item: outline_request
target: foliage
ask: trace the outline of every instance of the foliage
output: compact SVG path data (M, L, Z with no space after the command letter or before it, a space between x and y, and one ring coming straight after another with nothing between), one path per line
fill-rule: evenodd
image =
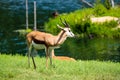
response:
M100 4L96 4L94 8L94 15L96 16L100 16L106 13L107 9L103 6L105 5Z
M88 30L88 31L90 34L94 34L94 37L105 37L114 38L116 34L116 36L119 35L115 32L117 32L117 30L113 30L113 27L114 29L117 25L117 22L113 21L109 21L111 22L107 22L100 24L95 24L97 23L91 24L91 26ZM120 31L118 31L118 32L119 32Z
M120 12L120 8L112 8L109 10L108 10L101 4L95 5L96 6L93 10L93 8L89 8L75 11L76 12L66 13L62 14L55 18L50 18L48 22L46 22L44 26L45 26L45 30L48 32L50 32L54 34L56 34L60 31L59 30L56 26L57 24L61 24L59 25L63 26L60 21L60 18L64 19L62 20L66 19L66 20L70 25L72 30L77 36L82 37L89 36L91 35L97 37L105 37L116 38L120 37L120 34L118 28L117 30L113 30L113 27L114 29L117 25L117 22L113 21L109 22L106 22L101 24L93 23L95 24L91 23L90 19L91 15L94 16L111 16L118 17L119 19L120 15L119 16Z
M65 80L84 80L119 80L120 78L120 63L107 62L93 61L83 61L79 60L75 62L66 61L62 61L54 60L54 67L51 67L45 68L45 58L36 57L35 60L37 65L37 69L35 70L34 71L32 64L32 60L31 63L31 68L28 68L27 61L27 57L25 57L18 55L10 56L12 55L7 55L3 54L5 55L0 55L0 80Z
M21 37L25 37L26 34L32 31L31 29L18 29L20 30L16 30L13 32L18 32L19 33Z
M87 29L91 26L89 17L85 17L87 18L84 18L84 20L80 19L79 22L80 23L75 24L75 27L73 27L73 30L79 34L87 32Z
M74 12L68 13L70 14L65 14L65 13L58 16L59 17L54 18L50 18L48 23L47 21L45 24L45 30L47 31L55 34L58 33L59 30L58 29L56 26L57 24L61 24L59 25L63 26L60 20L61 17L64 21L64 18L70 25L72 29L76 29L73 27L78 27L79 25L82 26L87 25L88 21L85 21L89 18L88 17L88 16L91 12L91 15L93 11L91 10L93 9L82 9L84 10L79 10ZM86 19L83 20L83 17L86 18L88 18ZM84 22L82 25L81 22L82 22L84 21ZM75 30L74 32L76 33ZM83 29L82 27L81 29ZM80 33L79 31L78 33ZM82 31L83 33L83 30Z
M111 9L111 5L110 0L105 0L104 5L105 3L105 6L107 9Z

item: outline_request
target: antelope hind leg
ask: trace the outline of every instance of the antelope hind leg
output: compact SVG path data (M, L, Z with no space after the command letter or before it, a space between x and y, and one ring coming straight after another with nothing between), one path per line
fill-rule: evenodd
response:
M28 58L28 67L30 67L30 56L32 48L32 46L31 44L28 48L28 56L27 54Z

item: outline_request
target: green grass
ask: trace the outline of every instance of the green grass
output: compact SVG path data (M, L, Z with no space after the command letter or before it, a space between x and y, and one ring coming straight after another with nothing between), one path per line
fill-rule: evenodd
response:
M2 55L4 54L0 55L0 80L119 80L120 78L120 63L109 62L95 61L85 61L77 60L76 62L72 61L63 61L53 60L53 63L54 67L50 67L50 65L47 69L45 66L45 61L46 63L44 56L43 58L37 57L35 59L37 65L37 69L35 71L34 69L31 60L31 66L32 67L28 68L27 61L27 57L22 56L18 55L13 56L9 55Z

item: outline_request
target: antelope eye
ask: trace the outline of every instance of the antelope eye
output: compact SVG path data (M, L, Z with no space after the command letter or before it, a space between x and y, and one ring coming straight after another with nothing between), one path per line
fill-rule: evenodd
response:
M71 32L70 28L69 31L70 32Z

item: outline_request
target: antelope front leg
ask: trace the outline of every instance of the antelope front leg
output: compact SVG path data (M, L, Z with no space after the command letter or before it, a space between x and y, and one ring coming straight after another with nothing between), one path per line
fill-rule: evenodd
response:
M34 48L31 54L34 67L34 69L36 69L36 65L34 59L34 58L37 54L37 50L35 49Z
M49 55L50 61L50 65L52 65L52 49L49 48Z
M34 69L36 69L36 66L33 55L32 57L33 65L34 65Z

